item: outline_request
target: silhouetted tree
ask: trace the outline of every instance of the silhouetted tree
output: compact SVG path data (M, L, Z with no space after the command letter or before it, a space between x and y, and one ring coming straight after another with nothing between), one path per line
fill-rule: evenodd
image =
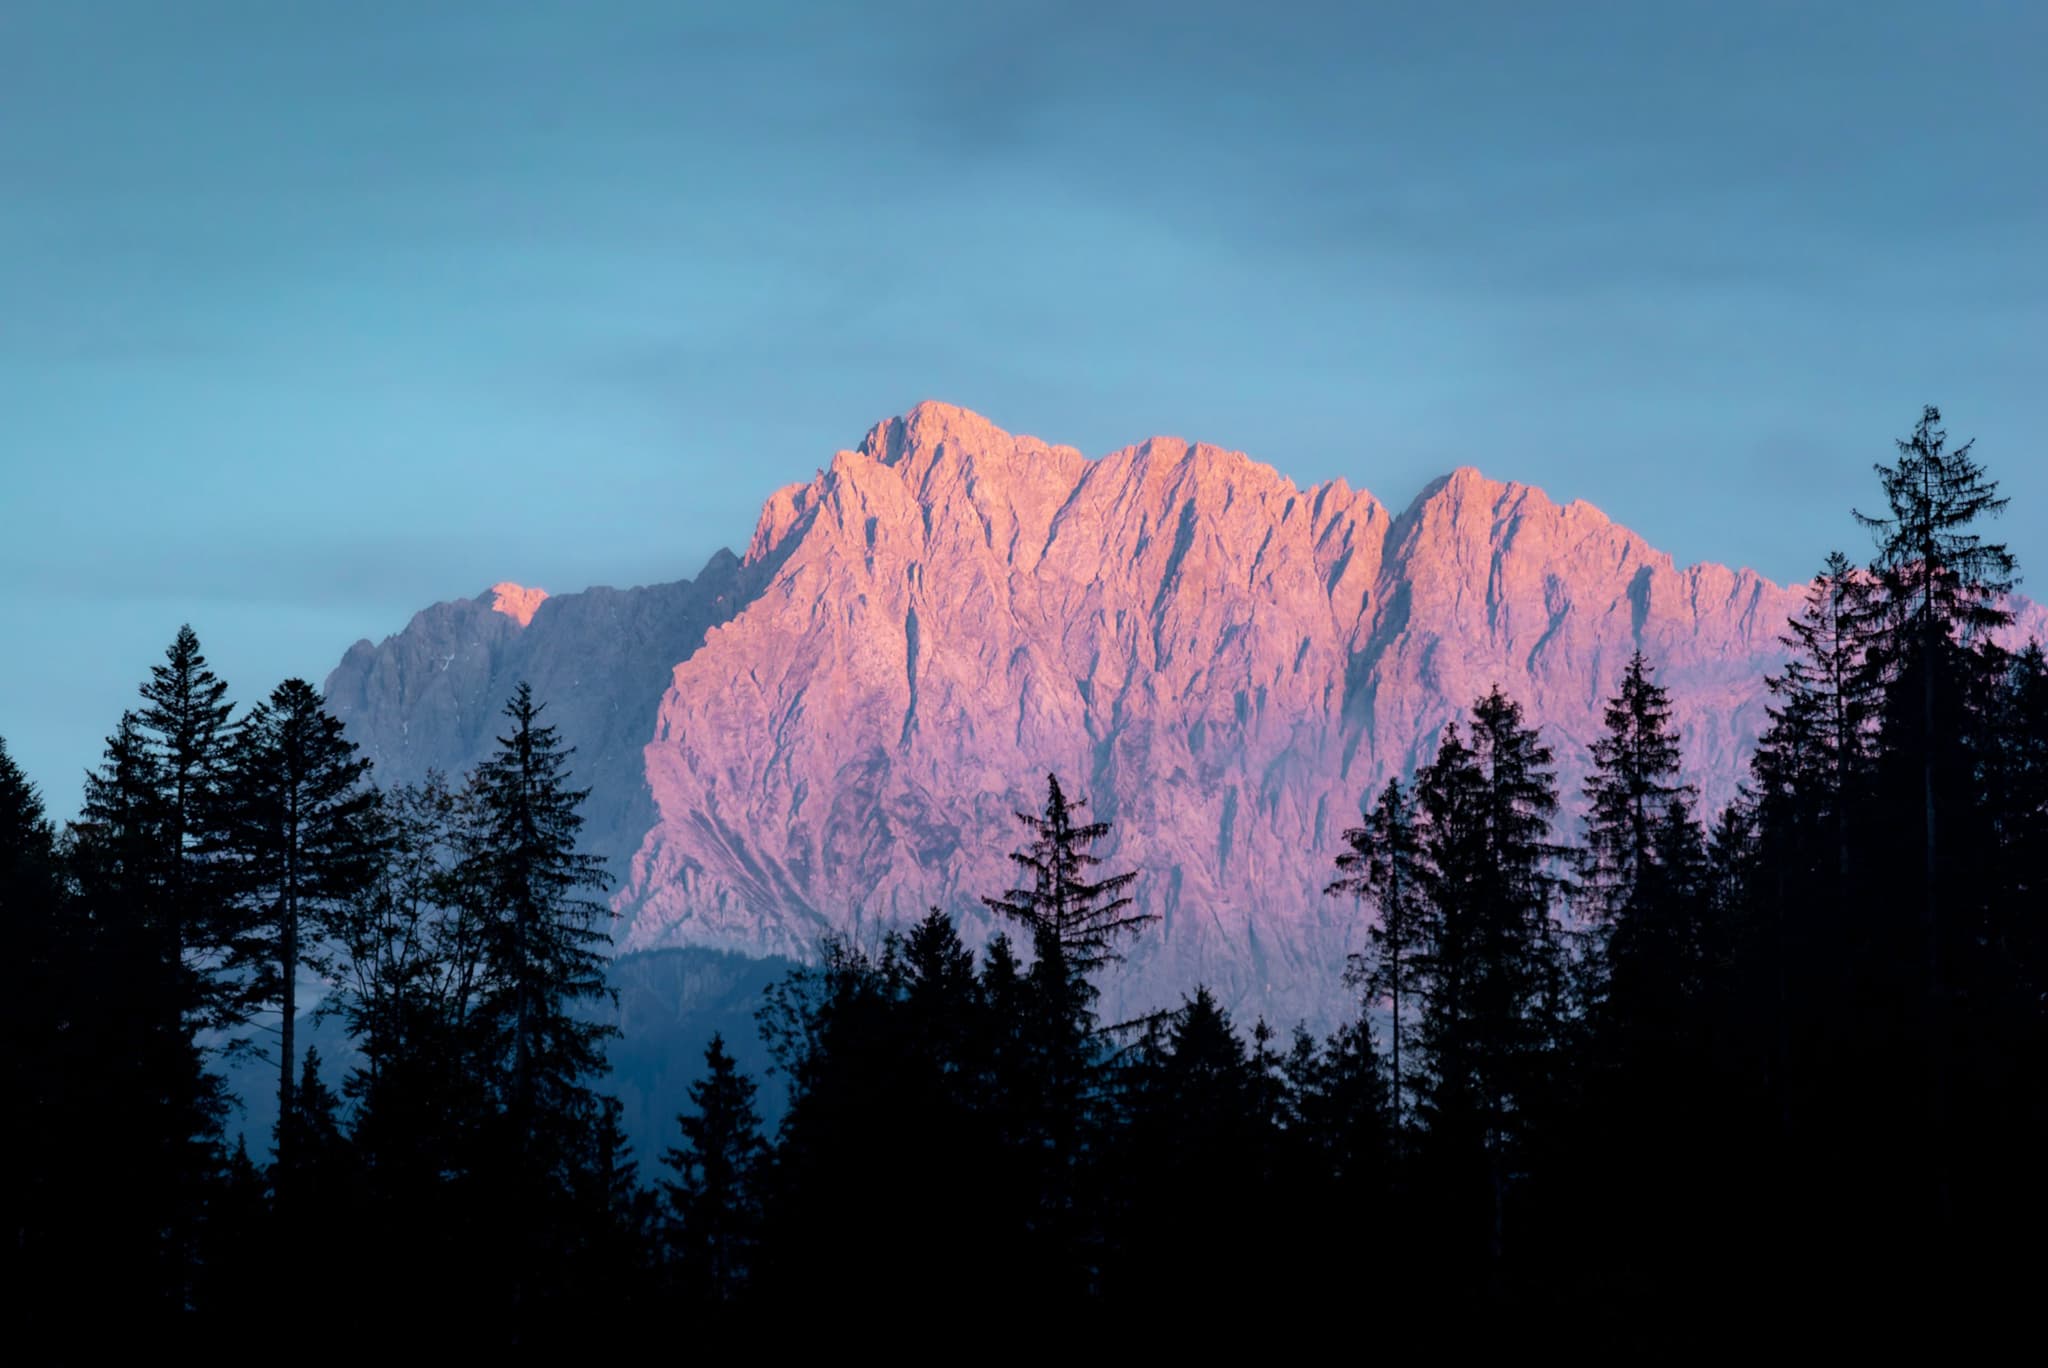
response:
M1883 587L1884 613L1870 649L1889 686L1884 726L1887 750L1917 777L1919 794L1921 988L1923 1053L1928 1063L1927 1144L1934 1222L1945 1224L1948 1213L1945 981L1943 963L1941 809L1966 822L1969 814L1968 758L1959 753L1971 675L1989 658L1970 649L1983 634L2012 620L2004 599L2015 584L2015 559L2004 544L1985 541L1976 529L1982 520L2000 515L2009 503L1973 456L1971 442L1950 450L1938 409L1928 405L1910 437L1897 441L1898 460L1875 465L1888 509L1880 515L1855 514L1877 542L1876 572ZM1958 822L1956 835L1969 836L1969 828ZM1954 872L1960 877L1969 865L1957 862Z
M217 876L224 789L230 771L235 733L226 684L212 672L190 625L180 627L164 658L139 689L144 705L135 718L137 737L150 751L154 789L152 795L158 848L153 862L158 919L179 960L188 966L189 988L207 1025L238 1022L241 1011L233 978L223 970L233 928Z
M87 1061L76 1056L76 1043L93 1010L79 964L81 946L64 887L55 833L38 792L0 740L0 1027L5 1036L3 1089L10 1111L16 1156L0 1179L5 1205L6 1262L0 1273L25 1307L45 1307L70 1269L65 1228L73 1218L78 1187L98 1176L75 1171L82 1103L77 1084Z
M1370 1002L1387 1001L1390 1011L1392 1085L1391 1100L1397 1129L1406 1106L1402 1039L1422 973L1415 954L1434 934L1429 922L1433 909L1427 895L1414 800L1396 779L1390 779L1362 824L1342 833L1348 848L1337 857L1338 876L1325 891L1356 896L1377 910L1378 921L1368 929L1369 953L1359 959L1354 977Z
M503 1106L532 1176L558 1180L594 1105L586 1080L605 1071L602 1043L612 1030L576 1013L575 1004L606 998L604 908L582 893L607 884L601 860L578 851L579 805L587 793L567 787L568 750L560 745L555 728L542 725L529 687L521 683L504 712L512 725L492 757L479 766L470 784L478 822L459 876L482 902L482 994L478 1009L502 1062Z
M1595 920L1609 928L1654 892L1662 854L1655 836L1672 798L1691 792L1680 780L1679 738L1671 726L1668 692L1652 681L1653 670L1640 650L1633 654L1622 675L1619 692L1606 703L1603 734L1591 744L1592 771L1583 788L1587 802L1585 848L1581 865L1580 890Z
M299 1261L321 1245L323 1228L347 1217L355 1157L342 1128L340 1099L322 1077L318 1050L310 1047L304 1054L299 1077L276 1124L275 1147L277 1158L272 1167L271 1184L275 1201L303 1208L304 1220L296 1216L287 1231L287 1254Z
M1021 923L1031 932L1035 950L1053 950L1078 980L1122 957L1116 945L1158 916L1132 911L1134 903L1128 892L1137 875L1128 872L1091 880L1090 874L1102 861L1091 849L1108 838L1111 828L1108 822L1080 823L1074 817L1087 800L1068 801L1055 775L1047 774L1047 799L1042 812L1016 814L1032 837L1024 848L1011 853L1010 859L1030 876L1030 885L982 900L992 911Z
M1188 1298L1193 1305L1218 1304L1246 1285L1247 1273L1238 1260L1239 1251L1268 1247L1269 1158L1273 1138L1256 1069L1227 1014L1207 989L1198 989L1178 1010L1155 1023L1139 1046L1126 1087L1127 1124L1121 1168L1129 1209L1122 1222L1119 1266L1113 1270L1112 1295L1120 1306L1149 1307L1168 1295Z
M902 1279L925 1274L932 1252L898 1236L894 1196L897 1185L916 1170L916 1156L898 1126L906 1093L915 1087L890 977L876 957L835 937L821 945L818 963L799 968L768 989L760 1014L762 1036L788 1087L788 1104L778 1132L771 1186L764 1196L765 1247L755 1279L765 1302L778 1310L801 1307L808 1313L851 1313L880 1299Z
M503 1192L492 1192L490 1179L504 1168L485 1149L505 1139L495 1120L502 1063L476 1013L486 978L482 896L460 877L466 856L478 847L475 806L432 773L421 784L386 790L379 806L383 839L376 877L333 910L328 927L335 946L336 972L322 1010L342 1017L361 1057L343 1084L353 1104L350 1137L359 1157L361 1203L348 1229L384 1270L380 1294L395 1316L431 1318L444 1295L487 1304L500 1294L494 1256L477 1248L488 1239Z
M217 925L195 829L210 818L212 759L191 760L181 782L137 715L130 712L109 740L103 765L88 777L82 813L71 834L70 861L85 930L84 969L92 994L79 1031L80 1087L87 1095L81 1163L106 1176L92 1195L99 1238L94 1255L101 1278L141 1303L181 1308L190 1302L208 1186L217 1170L226 1101L221 1081L208 1070L197 1032L226 1017L230 996L213 955Z
M1052 1244L1064 1246L1077 1268L1090 1262L1081 1248L1095 1238L1081 1196L1098 1150L1106 1052L1093 1008L1100 992L1090 975L1122 958L1119 943L1158 918L1138 911L1128 891L1136 880L1134 871L1095 878L1102 859L1092 850L1110 837L1110 823L1075 821L1086 799L1069 801L1055 776L1049 774L1043 812L1016 814L1031 839L1010 857L1031 882L982 901L993 911L1026 927L1032 936L1033 962L1029 972L1022 1070L1011 1074L1012 1086L1023 1088L1029 1110L1018 1117L1029 1135L1026 1145L1040 1159L1038 1232Z
M511 727L471 777L467 801L475 808L457 877L478 908L480 979L468 1025L479 1034L478 1058L497 1102L488 1151L497 1203L509 1204L491 1219L521 1213L512 1235L496 1252L513 1260L504 1275L513 1300L511 1331L522 1344L563 1319L563 1307L545 1307L575 1256L579 1190L603 1113L590 1082L608 1069L602 1042L616 1031L580 1009L611 997L605 974L608 938L603 907L583 894L606 884L602 861L578 850L583 792L567 787L568 758L554 728L539 723L542 708L522 682L504 711Z
M1417 784L1436 935L1421 960L1422 1009L1416 1035L1431 1078L1424 1110L1433 1146L1457 1190L1471 1190L1460 1174L1469 1171L1480 1186L1484 1246L1493 1265L1502 1257L1508 1178L1524 1137L1524 1117L1550 1084L1561 968L1551 912L1561 882L1555 870L1564 852L1548 838L1558 804L1549 750L1522 720L1521 709L1496 688L1472 708L1469 745L1451 726Z
M1578 901L1587 922L1583 1029L1574 1067L1578 1136L1559 1138L1566 1117L1547 1118L1556 1145L1550 1168L1569 1167L1581 1203L1599 1212L1588 1224L1658 1258L1658 1267L1693 1251L1665 1243L1673 1229L1700 1225L1689 1196L1709 1186L1701 1181L1679 1190L1661 1181L1672 1164L1695 1170L1714 1162L1715 1091L1708 1072L1711 889L1705 836L1692 812L1693 789L1681 777L1679 737L1671 724L1669 699L1642 654L1634 654L1605 710L1603 734L1592 744L1583 845L1576 855Z
M1663 1039L1682 1029L1676 1022L1702 990L1703 960L1704 836L1691 814L1694 790L1680 778L1679 738L1671 725L1668 692L1651 680L1652 669L1638 650L1625 668L1618 693L1605 707L1604 732L1591 746L1592 769L1584 788L1587 804L1584 845L1578 856L1579 892L1596 938L1593 1003L1610 1038L1637 1046L1652 1029Z
M1327 1195L1333 1194L1347 1221L1365 1220L1381 1198L1387 1181L1397 1120L1391 1107L1390 1092L1366 1019L1341 1024L1320 1046L1305 1029L1298 1029L1285 1068L1292 1087L1293 1124Z
M469 1096L472 1119L481 1106L475 1083L484 1060L470 1024L485 979L483 911L475 890L460 878L465 851L474 850L473 807L436 772L420 783L385 791L379 806L381 842L377 877L337 907L330 925L339 966L327 1008L342 1013L364 1059L346 1087L359 1104L358 1133L380 1169L399 1162L398 1153L370 1140L387 1132L414 1149L423 1144L434 1154L426 1166L444 1171L457 1166L452 1133L457 1099Z
M677 1177L663 1183L672 1220L671 1240L684 1286L693 1296L714 1303L731 1303L745 1287L761 1225L761 1171L767 1156L755 1105L756 1085L739 1072L720 1035L714 1034L705 1051L706 1074L688 1088L692 1110L677 1117L684 1143L664 1153L663 1162Z
M246 1002L279 1012L278 1117L296 1115L292 1093L300 978L308 972L329 978L335 970L329 943L342 909L373 881L379 853L375 790L366 783L370 767L309 683L294 678L281 684L244 719L235 742L230 779L222 796L221 870L216 884L230 884L242 910L232 938L233 962L245 977L240 989ZM281 1123L277 1133L279 1168L286 1174L296 1169L288 1148L300 1132ZM290 1184L281 1183L276 1197L280 1216L290 1212Z
M1765 679L1771 695L1770 723L1753 760L1759 800L1771 813L1772 828L1785 830L1807 852L1790 858L1815 859L1824 839L1832 839L1836 878L1851 873L1853 811L1869 781L1875 749L1879 683L1868 656L1879 605L1877 580L1832 551L1781 641L1791 654L1783 671Z
M239 1135L212 1190L205 1219L203 1265L200 1271L197 1299L210 1316L244 1317L261 1324L274 1314L279 1285L304 1270L279 1267L279 1252L272 1228L266 1178L247 1152L245 1139Z

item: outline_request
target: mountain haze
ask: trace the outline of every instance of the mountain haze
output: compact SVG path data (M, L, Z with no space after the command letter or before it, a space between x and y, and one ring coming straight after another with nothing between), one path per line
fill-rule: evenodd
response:
M721 551L692 581L547 596L510 584L423 611L397 636L353 647L327 682L329 702L389 781L466 768L483 755L512 684L527 678L577 752L594 846L614 868L622 950L686 947L804 957L827 930L871 936L937 905L957 914L971 940L994 930L978 899L1011 885L1017 809L1036 806L1050 770L1116 826L1108 864L1137 870L1140 905L1159 914L1109 996L1113 1012L1156 1007L1201 980L1237 1009L1325 1020L1339 1007L1342 963L1363 932L1357 907L1323 895L1342 830L1383 780L1427 758L1441 729L1496 681L1545 729L1572 802L1604 701L1632 650L1645 649L1672 693L1687 761L1710 809L1730 797L1765 718L1762 678L1784 655L1777 640L1803 591L1713 564L1682 568L1595 508L1459 468L1397 513L1341 480L1304 489L1244 454L1162 436L1099 458L1004 431L968 410L930 402L879 425L810 481L771 494L744 557Z

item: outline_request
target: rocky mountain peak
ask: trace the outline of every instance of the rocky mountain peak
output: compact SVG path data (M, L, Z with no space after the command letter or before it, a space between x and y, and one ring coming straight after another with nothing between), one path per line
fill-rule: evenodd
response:
M508 617L523 627L530 624L537 609L549 596L545 589L525 587L510 581L502 581L486 591L491 609Z

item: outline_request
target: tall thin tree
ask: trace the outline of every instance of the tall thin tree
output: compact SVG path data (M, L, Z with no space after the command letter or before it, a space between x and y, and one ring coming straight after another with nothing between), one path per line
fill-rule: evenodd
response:
M183 624L140 690L144 705L135 722L155 760L161 848L159 871L163 924L174 940L179 958L191 966L200 1008L211 1025L228 1025L240 1015L231 977L223 972L231 923L214 876L224 787L231 762L234 733L226 684L210 668L193 628Z
M569 748L562 746L555 728L539 722L543 708L522 681L504 711L511 724L492 757L478 767L470 783L477 814L474 844L459 874L483 904L482 957L486 978L478 1010L495 1039L502 1063L504 1105L528 1178L557 1184L595 1113L588 1081L607 1069L602 1043L615 1031L577 1008L608 999L605 908L586 894L607 884L602 860L579 850L580 804L588 792L568 787Z
M687 1089L692 1109L677 1117L684 1143L663 1153L663 1162L676 1176L663 1184L670 1208L681 1271L690 1289L717 1304L733 1301L744 1287L761 1224L761 1174L768 1155L755 1104L756 1086L737 1066L716 1032L704 1051L706 1073Z
M1372 906L1379 916L1367 932L1369 951L1356 965L1356 978L1370 1001L1387 1001L1390 1010L1391 1094L1397 1135L1406 1107L1403 1049L1404 1032L1422 972L1416 956L1432 934L1428 922L1433 909L1427 897L1422 844L1417 828L1414 796L1395 779L1390 779L1360 826L1346 829L1342 836L1348 848L1337 856L1338 877L1327 886L1327 893L1352 895Z
M1010 859L1030 877L1030 884L982 901L994 912L1023 924L1032 933L1035 947L1056 949L1072 972L1081 978L1121 958L1118 943L1157 918L1157 914L1136 912L1128 891L1137 876L1132 871L1095 879L1089 875L1102 861L1091 849L1108 838L1111 828L1108 822L1079 822L1075 817L1087 799L1068 800L1056 775L1048 774L1046 803L1041 813L1016 813L1032 837L1025 847L1012 853Z
M231 944L249 1004L279 1012L278 1117L293 1117L300 979L308 971L329 977L335 966L329 950L340 912L376 877L380 838L376 824L377 793L366 781L370 767L311 684L295 678L282 683L242 721L222 802L222 879L231 882L240 910ZM286 1148L299 1132L281 1124L277 1134L281 1172L296 1172ZM280 1187L279 1202L288 1203L290 1194Z
M1872 533L1878 551L1873 567L1883 585L1888 619L1877 643L1878 661L1889 669L1891 682L1916 694L1922 842L1920 919L1924 1032L1930 1077L1935 1221L1947 1221L1945 1040L1938 773L1946 741L1940 730L1942 694L1960 683L1962 647L2012 619L2004 598L2017 584L2016 561L2005 544L1984 540L1978 524L2003 513L2009 502L1973 455L1974 441L1950 449L1938 409L1928 405L1910 437L1896 441L1897 461L1875 465L1888 509L1882 514L1855 514Z

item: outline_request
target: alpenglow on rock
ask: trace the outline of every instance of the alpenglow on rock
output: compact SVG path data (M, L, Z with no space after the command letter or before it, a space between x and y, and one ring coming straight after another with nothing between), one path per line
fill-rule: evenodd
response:
M1365 930L1357 906L1324 894L1341 833L1384 779L1427 759L1442 728L1497 681L1545 729L1573 812L1586 749L1624 662L1640 645L1672 692L1687 762L1710 810L1731 796L1766 716L1762 681L1803 591L1712 564L1682 568L1592 507L1458 469L1397 514L1341 480L1304 489L1243 454L1161 437L1098 459L1007 432L963 409L930 402L881 424L809 482L770 495L744 558L721 552L693 581L548 596L510 584L425 610L398 636L353 647L326 685L330 702L388 782L469 767L489 746L504 696L524 677L577 751L577 782L591 786L589 839L614 867L621 949L683 945L804 958L830 930L870 939L938 905L957 915L971 940L994 931L979 897L1011 886L1018 809L1036 806L1050 770L1115 825L1109 866L1136 869L1140 905L1161 915L1108 982L1107 1011L1142 1011L1204 981L1240 1011L1325 1022L1342 1009L1341 969Z

